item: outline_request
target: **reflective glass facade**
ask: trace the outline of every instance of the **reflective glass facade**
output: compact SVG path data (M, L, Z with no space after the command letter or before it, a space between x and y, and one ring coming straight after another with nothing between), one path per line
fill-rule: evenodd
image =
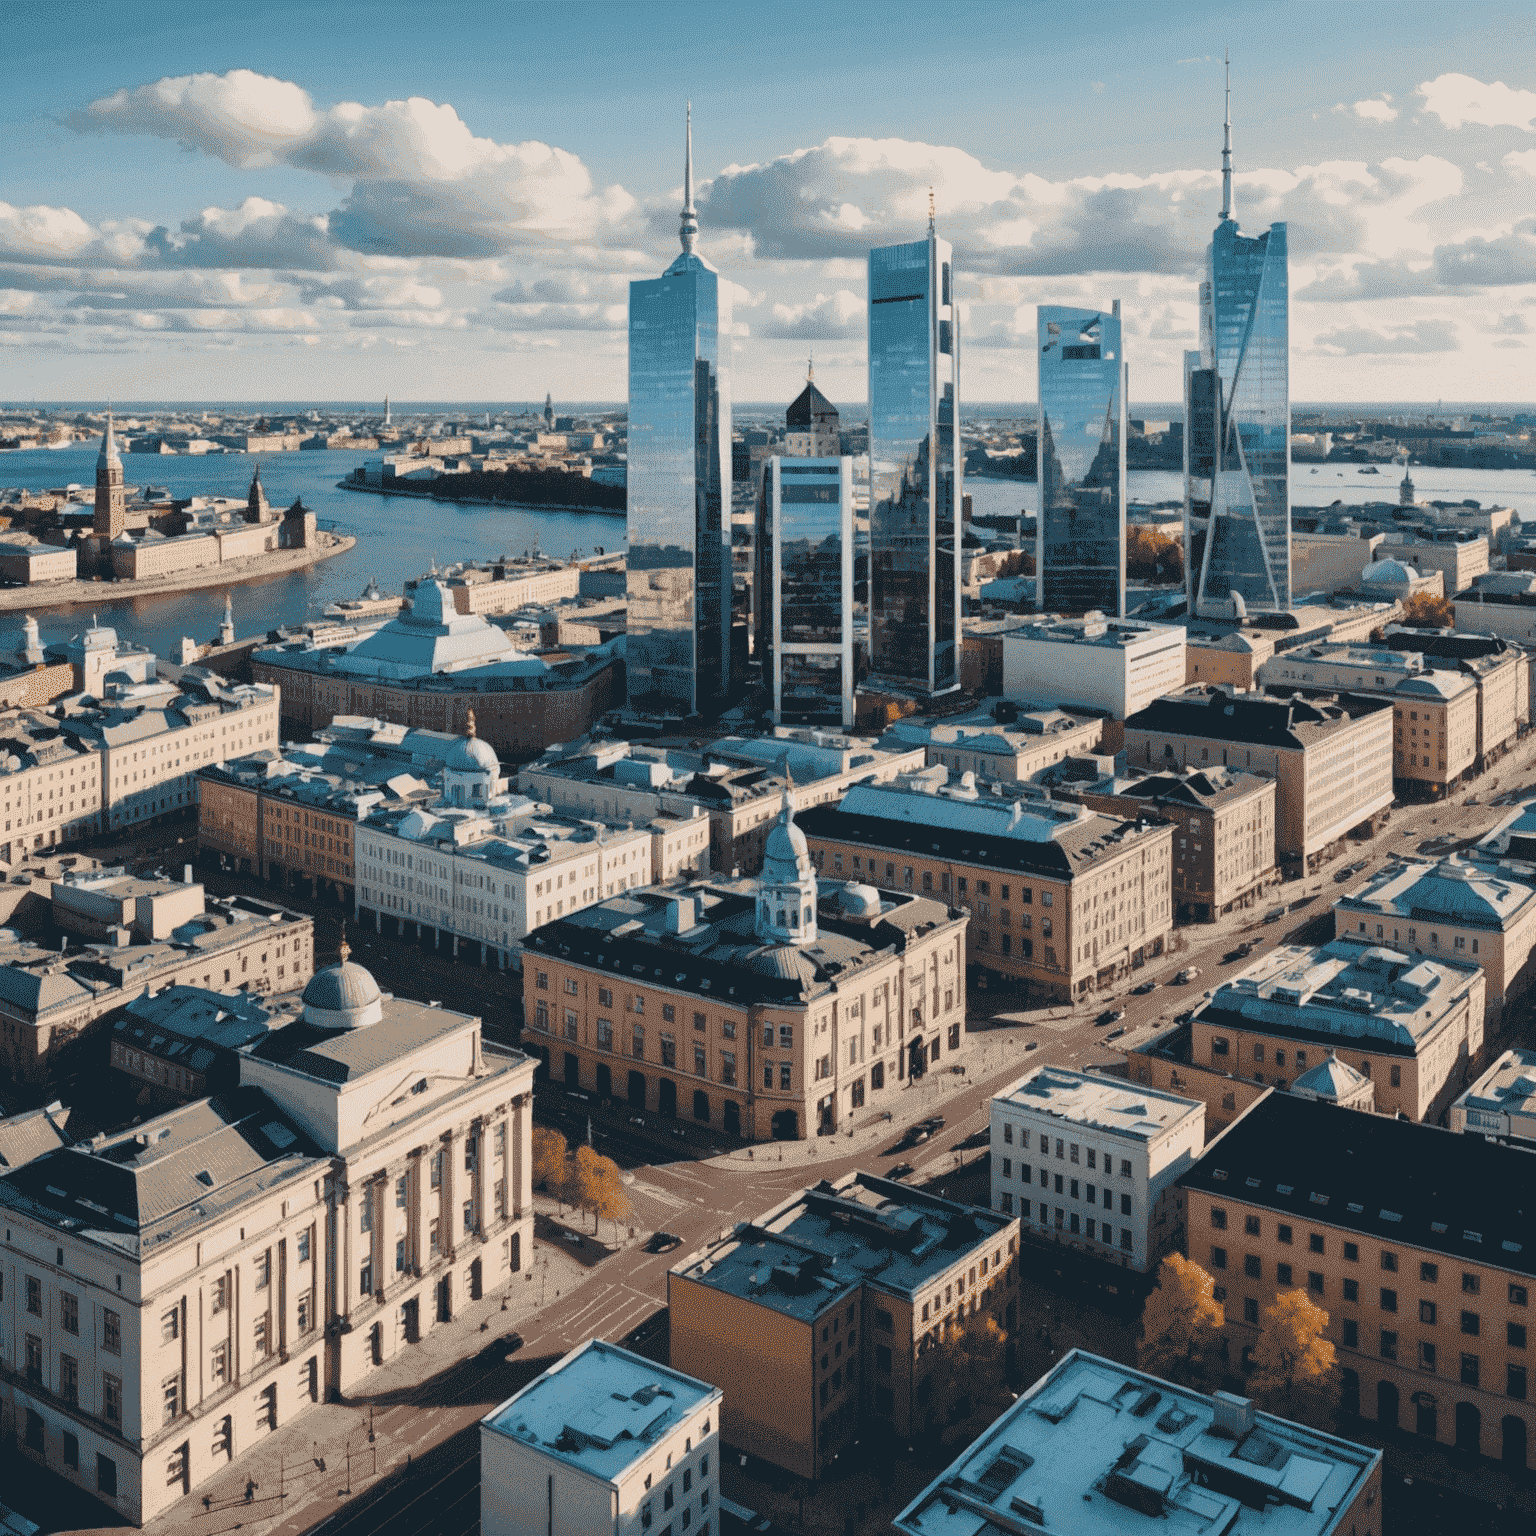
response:
M764 516L771 553L771 640L765 660L765 677L772 682L775 721L831 723L850 729L854 716L853 673L853 547L852 458L773 457L764 476Z
M729 687L730 563L729 491L731 422L726 349L720 343L730 319L717 272L698 255L685 252L660 278L631 282L629 320L628 554L626 667L629 705L648 713L684 716L717 708Z
M1244 237L1232 219L1224 219L1212 236L1207 284L1202 288L1202 368L1188 371L1192 388L1205 369L1213 374L1212 382L1198 384L1211 429L1210 521L1196 595L1197 608L1239 594L1248 608L1285 609L1291 602L1290 560L1287 234L1281 222L1259 237Z
M873 250L869 257L870 615L872 668L876 682L920 692L944 692L958 685L959 588L958 565L962 467L957 460L959 373L958 313L952 302L952 253L950 245L931 234L923 241Z
M1075 614L1097 609L1110 616L1123 616L1125 599L1126 375L1119 314L1043 305L1037 311L1040 413L1038 443L1040 509L1037 524L1037 605L1045 611Z

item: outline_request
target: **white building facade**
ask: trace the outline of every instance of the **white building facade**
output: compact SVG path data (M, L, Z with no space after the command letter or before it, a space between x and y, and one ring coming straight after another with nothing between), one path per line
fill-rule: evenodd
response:
M1182 688L1186 679L1185 629L1090 614L1076 620L1047 616L1003 634L1003 695L1011 700L1082 707L1106 712L1113 719L1122 720L1151 704L1159 695Z
M1145 1272L1178 1246L1182 1233L1174 1182L1204 1150L1204 1103L1109 1077L1043 1064L992 1098L990 1120L992 1209L1020 1218L1021 1232L1067 1244L1110 1262Z

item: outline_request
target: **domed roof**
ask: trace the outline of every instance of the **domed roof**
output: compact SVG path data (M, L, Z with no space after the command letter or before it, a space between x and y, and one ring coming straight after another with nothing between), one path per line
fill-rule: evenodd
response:
M445 768L451 771L473 773L488 773L494 776L499 772L499 762L495 750L486 742L478 738L474 711L469 711L467 719L465 737L459 739L450 749L445 759Z
M1361 573L1361 581L1401 583L1414 581L1420 574L1402 562L1390 559L1381 559L1365 566Z
M879 915L881 911L881 899L878 891L873 887L859 883L850 882L844 886L839 895L839 904L843 910L853 916L866 917Z
M809 870L809 851L805 834L794 824L789 795L786 790L780 817L769 833L765 844L762 874L763 881L768 884L793 883L803 879Z
M350 949L343 940L338 963L317 971L304 989L301 1000L304 1007L305 1021L317 1027L335 1029L357 1028L379 1022L382 1017L382 994L374 978L365 967L349 962Z

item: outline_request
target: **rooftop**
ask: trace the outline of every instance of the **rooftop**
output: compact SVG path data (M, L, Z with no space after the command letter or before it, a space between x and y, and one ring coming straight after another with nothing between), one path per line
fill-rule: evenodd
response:
M1264 1207L1308 1221L1353 1231L1396 1247L1419 1248L1528 1275L1536 1275L1536 1152L1389 1116L1346 1112L1331 1104L1271 1090L1228 1127L1178 1183L1188 1191Z
M136 998L113 1024L114 1034L124 1045L186 1065L191 1071L206 1071L220 1051L236 1051L258 1039L299 1010L297 995L270 999L242 992L220 992L195 986L173 985L158 993Z
M1386 867L1364 885L1335 901L1335 910L1351 917L1386 916L1503 930L1536 900L1536 886L1494 859L1456 854L1433 863L1417 860Z
M0 1120L0 1169L15 1169L45 1153L68 1144L70 1139L66 1127L71 1112L56 1100L45 1107L20 1113Z
M751 1301L791 1318L808 1321L861 1285L910 1299L972 1252L1000 1245L1014 1219L857 1171L803 1190L757 1220L739 1223L732 1232L674 1266L673 1274Z
M1201 1394L1075 1348L1021 1397L892 1523L901 1536L1028 1536L1044 1529L1070 1536L1121 1536L1142 1531L1182 1536L1326 1536L1340 1528L1335 1512L1354 1503L1379 1465L1381 1453L1254 1410L1246 1399Z
M1361 717L1393 708L1388 700L1347 695L1282 698L1258 692L1229 692L1220 688L1196 688L1157 699L1145 709L1126 718L1126 732L1142 731L1304 750Z
M483 1418L481 1426L613 1484L626 1469L697 1411L721 1399L720 1389L599 1339L589 1339Z
M395 1062L424 1045L480 1023L475 1016L394 997L384 997L380 1021L359 1029L322 1028L300 1019L269 1032L249 1053L252 1057L331 1085L354 1082Z
M1062 645L1090 645L1119 649L1161 638L1183 642L1184 632L1180 626L1155 624L1134 619L1111 619L1098 612L1091 612L1079 618L1063 618L1052 615L1044 615L1005 632L1004 640L1024 640Z
M1101 717L1048 706L1033 708L1022 706L1006 712L1014 718L1000 719L989 709L939 720L917 715L896 721L881 740L886 749L915 746L958 746L969 752L998 754L1011 757L1038 746L1044 738L1087 728L1102 729Z
M1128 1085L1121 1079L1043 1064L992 1096L993 1109L1017 1108L1133 1140L1151 1142L1195 1116L1203 1122L1204 1103L1141 1085Z
M1516 1047L1503 1052L1456 1102L1454 1109L1465 1111L1467 1130L1506 1132L1511 1128L1507 1117L1515 1117L1527 1127L1536 1128L1536 1050ZM1522 1129L1521 1135L1529 1135L1529 1129ZM1479 1115L1490 1117L1480 1122Z
M1370 1049L1388 1054L1413 1055L1482 974L1479 965L1411 956L1384 946L1341 936L1318 948L1282 945L1216 991L1196 1016L1202 1023L1327 1042L1345 1039L1367 1043Z

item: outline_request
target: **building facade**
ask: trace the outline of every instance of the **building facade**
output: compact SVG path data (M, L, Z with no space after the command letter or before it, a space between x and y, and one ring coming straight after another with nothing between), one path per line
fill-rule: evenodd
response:
M1036 607L1049 612L1084 613L1093 610L1115 618L1125 613L1126 549L1126 368L1118 300L1110 313L1049 305L1037 308L1039 510L1036 545Z
M724 1403L719 1389L597 1338L571 1351L480 1421L480 1529L484 1536L521 1536L538 1529L550 1536L640 1536L657 1529L656 1518L703 1536L721 1521L719 1492L720 1428Z
M1172 926L1170 878L1172 827L1104 818L1082 807L1042 799L1023 802L979 796L973 786L940 787L945 769L935 769L920 786L856 786L835 806L818 807L801 816L817 868L826 879L864 881L884 891L921 894L969 910L967 962L981 970L1031 984L1049 997L1072 1000L1161 954Z
M1045 618L1027 623L1003 635L1003 694L1009 699L1102 711L1112 721L1123 722L1166 692L1183 686L1186 672L1185 633L1181 627L1092 616L1080 619Z
M1018 1326L1018 1222L858 1171L802 1190L754 1221L744 1222L672 1268L667 1278L672 1358L680 1368L723 1389L724 1433L731 1445L814 1481L862 1434L906 1444L946 1423L958 1389L940 1365L957 1332L986 1318L1006 1333Z
M717 710L730 688L731 573L729 503L731 416L729 381L729 297L716 269L696 252L698 224L693 202L690 113L681 232L682 252L660 278L631 282L629 315L627 688L630 708L648 713L686 716Z
M1536 1411L1530 1392L1528 1335L1536 1237L1529 1214L1505 1193L1530 1177L1530 1152L1381 1115L1357 1114L1288 1094L1270 1093L1217 1139L1180 1183L1187 1203L1190 1258L1213 1274L1225 1311L1230 1356L1245 1360L1256 1339L1263 1310L1280 1291L1302 1289L1329 1314L1326 1335L1337 1350L1343 1378L1342 1410L1394 1430L1505 1462L1516 1474L1528 1468Z
M894 723L882 739L882 745L892 750L921 745L925 752L924 766L946 766L954 779L971 772L979 782L1019 783L1068 758L1096 752L1101 742L1104 724L1097 715L1049 708L1028 709L1004 702L984 712L938 720L916 715Z
M565 1085L668 1117L683 1115L750 1140L793 1139L846 1127L891 1107L905 1085L965 1050L965 916L944 901L913 895L884 896L866 884L819 881L805 839L785 806L769 837L761 876L618 895L533 930L523 952L524 1038Z
M1450 1107L1447 1123L1451 1131L1514 1144L1536 1151L1536 1052L1524 1047L1514 1047L1502 1053Z
M868 325L870 493L870 554L869 599L872 671L881 685L926 696L951 691L959 682L960 602L959 560L963 482L959 419L960 344L958 307L953 302L953 255L950 243L937 237L931 218L927 239L871 250L868 260Z
M1182 1212L1174 1181L1194 1163L1204 1146L1205 1106L1201 1101L1124 1084L1121 1080L1054 1066L1040 1066L991 1097L991 1208L1019 1218L1021 1232L1078 1249L1106 1262L1146 1273L1183 1244Z

